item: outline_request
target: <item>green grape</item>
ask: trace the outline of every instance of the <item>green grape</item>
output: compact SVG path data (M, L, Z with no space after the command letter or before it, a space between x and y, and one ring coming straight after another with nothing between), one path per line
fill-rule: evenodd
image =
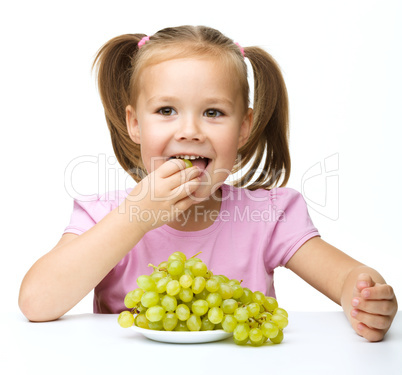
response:
M233 279L229 280L228 284L232 286L236 285L240 285L240 282L236 279Z
M207 270L206 274L204 276L205 279L209 279L213 276L213 272L211 270Z
M165 310L162 306L156 305L158 306L153 306L149 308L146 312L146 318L151 322L157 322L161 320L165 314Z
M179 251L176 251L169 256L168 261L168 262L174 260L181 260L183 263L186 262L186 255L183 253Z
M220 284L218 280L213 278L211 278L206 281L206 285L205 287L207 291L213 293L213 292L217 292L219 289L219 284Z
M288 314L286 310L282 308L278 308L280 307L276 308L273 312L274 316L276 314L280 314L288 318Z
M190 311L189 307L184 304L179 304L176 309L176 314L179 320L182 321L186 321L190 316Z
M184 288L189 288L191 287L193 282L193 278L187 274L184 274L180 277L179 282L181 287Z
M278 335L276 337L272 338L270 338L270 342L271 341L275 344L280 344L283 340L284 337L283 332L282 330L279 330Z
M256 316L255 318L262 323L266 321L269 321L272 315L272 314L266 311L265 311L261 313Z
M192 167L193 165L191 161L187 159L183 159L184 163L185 163L185 167L188 168Z
M209 317L205 315L201 320L201 329L199 330L203 331L214 330L215 326L208 318Z
M232 299L225 299L227 300L223 300L221 307L224 313L227 314L233 314L236 309L237 307L238 309L238 303L236 300Z
M201 276L196 276L193 281L192 289L193 293L198 294L202 292L204 290L206 283L205 279Z
M181 290L178 295L181 301L186 302L190 302L193 298L194 295L191 289L187 288L188 289L181 289Z
M233 332L233 337L238 341L244 341L247 337L248 339L250 329L247 323L238 323Z
M270 320L276 324L279 328L280 329L281 329L285 328L288 324L288 319L286 316L279 314L273 314Z
M249 317L249 314L247 308L243 307L238 307L234 312L234 316L238 322L242 323L247 321Z
M249 327L252 328L258 328L259 326L259 322L257 321L253 318L249 318L248 321Z
M197 300L195 296L193 296L192 300L188 302L184 302L184 303L190 310L190 312L192 308L192 304Z
M154 271L151 275L151 277L157 284L158 280L159 280L167 276L167 273L164 271Z
M249 332L249 338L252 344L261 342L262 345L263 334L261 330L262 329L256 328L251 328Z
M226 283L228 283L230 281L227 276L223 275L218 275L217 275L219 279L220 277L221 282Z
M250 339L250 342L252 346L258 347L263 345L267 340L268 339L264 336L262 336L262 338L258 341L254 341Z
M201 320L200 316L196 315L197 314L192 314L187 321L187 326L190 331L200 331L202 323Z
M170 275L175 276L181 275L184 271L184 263L180 260L174 260L168 263L168 271Z
M252 301L255 303L259 303L257 304L262 305L265 300L266 296L265 298L264 294L258 291L257 291L252 294Z
M247 344L249 340L248 337L246 339L242 340L238 340L234 337L233 336L233 340L236 345L240 345L242 346Z
M206 300L206 299L210 293L204 288L201 293L196 294L195 297L197 299L202 299Z
M159 331L163 329L163 322L161 319L160 321L152 322L150 320L149 325L149 329L154 330L155 330Z
M164 308L166 312L171 312L175 310L177 306L177 300L175 297L167 295L164 295L161 300L161 306Z
M260 306L259 304L254 302L255 303L251 303L246 307L249 313L250 318L251 317L253 317L257 316L260 312Z
M222 323L222 327L225 332L233 332L238 323L238 322L234 317L234 316L229 314L224 316L221 325Z
M174 330L175 331L189 331L188 327L187 326L186 321L181 321L179 320Z
M156 287L155 279L154 281L151 276L146 275L142 275L137 278L137 286L145 291L155 291Z
M191 269L193 265L197 262L201 262L201 260L197 258L192 258L188 259L185 263L185 268Z
M277 308L278 308L278 304L275 298L271 297L265 297L263 304L264 307L267 311L272 312Z
M131 291L125 296L124 303L127 308L133 308L139 303L144 292L142 289L138 288L132 291Z
M175 296L175 295L179 294L179 293L181 289L179 281L175 280L172 280L168 282L166 286L166 293L171 296Z
M208 301L208 305L211 309L213 307L217 307L221 306L222 302L222 298L220 294L215 292L216 293L209 293L207 297L206 298L207 303Z
M203 315L207 313L208 309L208 302L205 300L199 299L195 301L194 301L191 309L194 315L202 316Z
M171 331L175 329L177 325L178 321L177 315L174 313L167 313L163 318L162 324L163 322L163 327L165 330L166 331Z
M184 270L184 274L189 276L193 279L194 279L194 275L189 268L185 268Z
M202 277L207 273L207 266L202 262L196 262L191 266L191 270L195 277L199 276Z
M243 288L243 294L240 298L240 302L245 305L247 305L252 302L252 292L251 290L247 288Z
M167 270L168 262L166 261L162 262L158 265L157 269L158 268L160 270Z
M264 336L265 336L270 339L275 337L278 335L279 329L277 325L271 322L264 322L261 326L261 330Z
M224 316L224 314L221 308L217 307L213 307L209 309L208 314L208 318L213 324L217 324L221 323Z
M126 328L133 326L134 322L134 317L132 313L128 311L123 311L119 314L118 319L118 323L121 327Z
M232 298L233 294L233 289L228 283L224 282L221 282L219 286L219 292L221 295L223 299L227 299Z
M166 287L168 283L168 282L172 280L171 276L167 276L157 281L156 286L156 292L161 293L165 293L166 291Z
M141 300L142 305L148 308L149 308L158 304L160 298L158 293L154 291L149 291L147 292L146 292L142 295Z
M233 298L235 299L240 299L244 292L243 288L239 285L236 284L231 286L233 290Z
M145 313L140 313L142 314L138 314L135 319L135 325L141 328L148 329L149 329L149 322L145 315Z

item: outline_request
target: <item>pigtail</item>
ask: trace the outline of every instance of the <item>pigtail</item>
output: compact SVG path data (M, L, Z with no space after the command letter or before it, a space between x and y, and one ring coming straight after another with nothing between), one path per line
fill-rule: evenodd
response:
M92 68L96 70L97 76L98 88L105 113L107 123L111 136L112 143L115 154L121 166L138 182L146 173L141 160L140 150L140 146L132 141L127 131L125 110L130 101L130 82L132 70L132 63L138 50L138 43L145 34L126 34L112 39L100 48L94 60Z
M263 188L269 189L277 186L282 178L281 186L285 186L289 178L291 165L288 141L289 132L288 103L287 90L280 70L275 60L265 51L258 47L245 47L245 55L249 60L253 69L254 77L254 114L252 130L248 141L239 151L239 161L235 168L236 172L244 167L251 161L251 165L243 176L235 182L235 186L246 186L252 190ZM256 179L247 185L255 175ZM261 170L262 159L264 163Z

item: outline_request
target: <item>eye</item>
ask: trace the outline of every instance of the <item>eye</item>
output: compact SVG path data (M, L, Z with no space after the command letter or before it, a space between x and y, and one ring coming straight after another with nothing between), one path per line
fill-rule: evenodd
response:
M214 118L222 116L224 114L220 111L215 109L209 109L204 112L204 114L205 116L210 118Z
M162 107L164 108L160 108L157 112L162 115L165 116L173 116L171 115L176 114L176 112L173 108L169 107Z

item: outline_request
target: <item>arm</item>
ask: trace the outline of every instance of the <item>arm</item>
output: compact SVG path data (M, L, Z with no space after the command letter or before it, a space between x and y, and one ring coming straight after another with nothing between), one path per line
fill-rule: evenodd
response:
M317 236L306 242L289 261L286 266L310 284L342 307L354 330L369 341L381 341L388 330L397 311L397 302L391 286L387 285L381 275L375 270L360 263L324 241Z
M31 321L42 321L55 320L67 312L95 287L122 258L136 245L147 231L164 224L164 222L139 222L136 215L131 215L131 210L133 206L142 210L164 210L170 213L172 206L177 215L195 202L188 196L197 188L199 171L197 167L185 169L184 162L177 160L167 162L139 183L121 205L107 215L89 230L79 236L72 234L65 234L54 248L36 262L26 274L21 285L19 299L19 306L24 315ZM156 196L164 200L153 201L152 197ZM151 184L156 184L152 187L154 196L150 194ZM135 198L141 196L141 201ZM170 219L174 220L173 215Z

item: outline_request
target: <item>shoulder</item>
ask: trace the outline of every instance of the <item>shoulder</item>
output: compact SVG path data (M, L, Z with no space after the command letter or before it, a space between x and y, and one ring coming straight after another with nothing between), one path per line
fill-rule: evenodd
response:
M122 190L110 191L102 194L84 195L77 195L74 199L74 210L84 211L88 213L89 215L95 219L105 216L105 214L111 211L119 206L127 196L131 189L126 190Z
M285 187L268 190L265 189L249 190L245 188L238 188L230 185L222 185L223 196L228 200L233 201L243 202L248 204L255 202L258 204L263 204L264 201L270 204L274 204L280 206L288 206L294 204L298 202L305 202L303 197L301 193L296 190L292 188Z

